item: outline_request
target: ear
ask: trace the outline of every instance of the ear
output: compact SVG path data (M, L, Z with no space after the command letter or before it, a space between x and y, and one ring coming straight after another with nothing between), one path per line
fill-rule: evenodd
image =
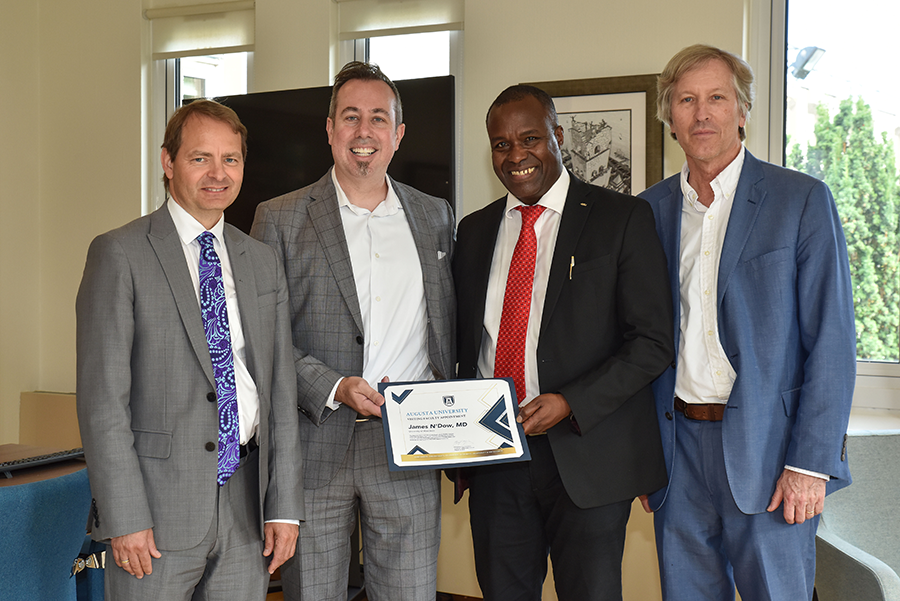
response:
M562 148L564 141L564 130L561 125L557 125L553 132L557 142L559 148Z
M161 152L160 158L162 167L166 176L170 180L172 180L174 175L174 164L173 157L170 156L167 149L163 148Z
M326 129L328 140L329 145L332 145L333 140L334 128L334 123L333 119L329 117L326 122Z
M396 141L394 147L394 152L399 148L400 142L405 134L405 123L401 123L396 130Z

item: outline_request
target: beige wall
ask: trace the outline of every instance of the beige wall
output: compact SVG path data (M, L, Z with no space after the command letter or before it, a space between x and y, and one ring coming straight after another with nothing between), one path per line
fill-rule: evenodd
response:
M74 300L89 241L96 235L138 216L146 184L146 164L159 153L146 143L149 110L155 110L148 89L148 25L141 12L152 0L37 0L0 2L0 126L0 221L4 229L0 241L0 443L17 442L20 392L32 390L73 391L75 387ZM541 0L467 0L465 17L462 152L463 159L462 213L469 213L503 193L491 171L483 123L485 109L502 88L517 82L656 73L677 49L699 40L741 51L745 0L690 0L690 10L675 10L668 0L634 0L629 3L563 0L549 4ZM330 0L257 0L252 91L327 85L337 65L337 6ZM659 598L649 518L635 513L626 556L626 600ZM449 552L471 574L466 515L450 512L444 522L445 538L460 537L464 550ZM682 157L671 144L667 151L667 170L678 169ZM473 594L463 577L456 592ZM192 1L153 1L153 5L188 4ZM689 33L698 29L697 15L702 15L703 34Z
M88 243L97 234L139 216L145 165L158 151L142 146L149 111L147 30L141 0L37 0L30 2L0 1L0 46L6 59L0 67L0 131L4 132L0 164L0 214L4 228L0 249L0 443L17 440L19 393L28 390L74 391L74 300ZM490 169L483 125L484 110L503 87L517 82L610 76L658 72L669 56L684 45L701 40L739 51L745 26L743 1L691 0L691 11L674 11L666 0L636 0L626 3L562 0L550 10L539 0L467 0L465 13L463 114L462 213L468 213L502 194ZM336 5L329 0L256 0L257 29L253 90L327 85L336 63ZM694 30L698 13L711 27L700 36L683 33ZM668 166L676 169L681 160L676 151Z
M39 346L40 256L41 250L39 164L39 79L38 8L35 3L1 0L0 7L0 64L0 176L0 222L3 232L0 236L0 443L14 441L18 435L18 402L20 392L38 387L40 359Z

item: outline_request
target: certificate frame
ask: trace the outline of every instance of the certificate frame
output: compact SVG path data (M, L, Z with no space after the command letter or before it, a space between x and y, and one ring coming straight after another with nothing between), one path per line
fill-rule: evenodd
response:
M466 380L447 380L420 382L383 382L377 387L386 400L381 412L387 450L389 471L397 471L452 468L531 460L524 428L516 420L518 413L514 384L510 377Z

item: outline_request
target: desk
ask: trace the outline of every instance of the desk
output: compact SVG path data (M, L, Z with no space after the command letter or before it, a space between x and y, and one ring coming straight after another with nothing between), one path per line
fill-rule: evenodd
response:
M86 464L83 459L73 459L16 470L12 472L12 478L7 478L0 473L0 487L11 486L45 480L68 474L85 468ZM0 448L0 462L9 461L29 457L48 454L65 450L56 448L14 444L2 444Z

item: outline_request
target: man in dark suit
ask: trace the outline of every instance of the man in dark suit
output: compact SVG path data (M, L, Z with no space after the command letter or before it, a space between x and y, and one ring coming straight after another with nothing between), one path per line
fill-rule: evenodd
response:
M848 257L840 219L828 187L820 180L755 159L742 145L752 100L753 71L740 57L710 46L696 45L683 49L671 59L659 78L658 115L687 155L681 172L642 193L653 209L673 288L677 359L653 385L670 484L651 496L644 508L654 510L663 598L667 601L734 600L735 584L744 601L805 600L812 598L815 573L815 535L826 494L850 484L845 442L855 376L855 332Z
M510 193L461 221L453 270L458 293L459 377L513 377L520 406L520 416L532 455L532 461L474 468L470 474L470 511L478 580L486 600L539 599L550 553L559 599L575 601L621 599L621 567L626 525L634 498L666 483L658 429L654 421L650 383L672 361L671 307L664 260L648 205L643 201L583 183L564 169L560 149L564 136L551 97L531 86L512 86L499 95L488 112L487 121L494 171Z
M448 203L393 180L385 173L405 131L397 88L376 66L352 61L336 75L326 127L335 167L315 184L259 205L251 234L273 246L285 262L291 301L296 381L299 388L300 432L304 454L304 479L308 521L302 525L297 557L285 565L282 581L286 600L322 601L346 599L351 536L359 510L365 562L365 586L370 599L397 601L426 601L436 596L436 568L440 534L440 492L438 471L389 472L381 415L384 398L374 389L381 380L404 381L452 378L455 363L454 348L455 302L450 264L454 241L454 219Z
M246 130L232 110L210 101L197 101L176 111L168 125L161 157L170 200L157 211L96 238L91 245L77 299L77 410L93 497L91 524L94 539L109 542L106 582L108 599L157 601L161 599L264 599L269 575L293 553L304 504L296 462L299 450L286 278L273 250L224 223L223 212L239 194L246 151Z

